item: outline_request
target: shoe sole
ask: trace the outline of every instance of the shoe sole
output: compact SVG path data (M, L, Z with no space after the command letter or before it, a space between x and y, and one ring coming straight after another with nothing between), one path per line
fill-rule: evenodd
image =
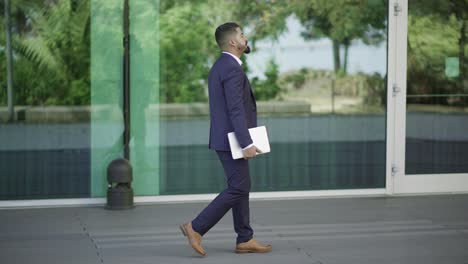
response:
M235 252L239 254L252 253L266 253L271 251L271 249L261 250L242 250L236 249Z

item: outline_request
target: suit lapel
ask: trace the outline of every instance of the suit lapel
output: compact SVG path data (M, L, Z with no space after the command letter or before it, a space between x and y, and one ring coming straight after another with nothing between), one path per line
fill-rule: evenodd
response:
M252 100L254 105L256 106L256 100L249 80L241 65L230 55L225 53L222 53L222 56L224 56L229 60L239 67L241 68L248 85L248 87L250 94Z

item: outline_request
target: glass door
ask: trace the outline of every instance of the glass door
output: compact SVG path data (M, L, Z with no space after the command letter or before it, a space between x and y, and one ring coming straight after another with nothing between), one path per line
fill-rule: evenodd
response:
M402 63L396 64L396 76L392 91L395 103L395 148L394 158L389 169L393 179L393 193L414 193L457 192L468 191L468 78L467 74L468 30L468 4L464 1L421 1L413 0L408 3L400 0L394 7L399 10L397 21L398 41L405 44L396 47L396 56L402 62L406 59L406 67L399 67Z

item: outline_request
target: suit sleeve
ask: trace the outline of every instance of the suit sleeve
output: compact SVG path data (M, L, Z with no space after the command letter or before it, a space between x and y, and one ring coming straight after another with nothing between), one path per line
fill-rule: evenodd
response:
M241 147L244 148L249 145L253 143L248 130L246 116L244 107L243 84L243 73L240 67L232 70L224 81L223 84L228 112L231 122L233 126L236 137Z

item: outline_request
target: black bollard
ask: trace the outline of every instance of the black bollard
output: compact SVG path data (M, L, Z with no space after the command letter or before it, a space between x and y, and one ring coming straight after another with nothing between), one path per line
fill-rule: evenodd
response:
M125 209L129 209L134 207L133 196L133 190L131 186L132 178L132 167L130 163L127 159L120 158L112 161L109 165L107 169L107 179L108 183L107 198L107 202L106 209L116 210Z

